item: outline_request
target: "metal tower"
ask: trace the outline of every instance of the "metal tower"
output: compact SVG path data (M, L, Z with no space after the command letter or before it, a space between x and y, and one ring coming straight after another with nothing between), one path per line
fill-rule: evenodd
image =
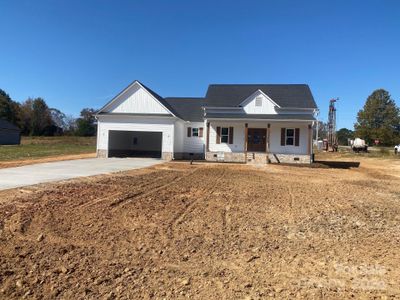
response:
M331 151L336 152L338 148L338 144L336 134L336 113L335 102L339 100L337 97L336 99L332 99L331 98L329 107L328 124L328 151Z

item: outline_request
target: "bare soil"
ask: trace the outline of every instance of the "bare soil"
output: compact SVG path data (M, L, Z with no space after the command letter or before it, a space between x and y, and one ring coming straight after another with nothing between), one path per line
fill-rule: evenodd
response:
M359 168L303 168L275 165L258 167L249 165L168 163L145 169L8 191L0 192L0 298L5 299L139 299L186 298L207 299L322 298L326 299L367 298L400 298L400 162L396 160L377 160L361 158Z

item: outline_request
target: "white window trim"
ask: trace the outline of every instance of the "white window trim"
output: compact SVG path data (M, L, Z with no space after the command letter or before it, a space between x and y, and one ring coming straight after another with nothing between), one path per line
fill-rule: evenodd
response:
M229 127L225 127L221 127L221 131L220 138L221 144L228 144L229 142ZM224 128L228 129L227 130L227 134L226 135L224 134L223 136L222 132ZM227 137L227 141L225 142L222 141L222 137L225 136Z
M285 146L295 146L296 143L295 138L295 128L285 128ZM293 130L293 144L291 145L287 144L287 131L289 130Z
M200 132L199 127L192 127L191 137L195 137L198 138L199 136L199 130ZM197 135L194 135L194 129L197 129Z

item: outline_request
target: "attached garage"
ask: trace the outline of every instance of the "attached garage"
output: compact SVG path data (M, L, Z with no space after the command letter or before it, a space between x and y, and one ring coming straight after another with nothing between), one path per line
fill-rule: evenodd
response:
M109 130L108 149L108 157L145 157L162 158L162 140L163 136L162 132L134 131L125 131Z

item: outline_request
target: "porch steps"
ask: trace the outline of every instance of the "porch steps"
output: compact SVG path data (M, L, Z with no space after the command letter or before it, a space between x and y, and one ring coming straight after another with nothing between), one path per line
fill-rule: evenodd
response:
M246 163L251 164L267 164L268 162L268 157L267 153L259 152L247 152L246 159Z

